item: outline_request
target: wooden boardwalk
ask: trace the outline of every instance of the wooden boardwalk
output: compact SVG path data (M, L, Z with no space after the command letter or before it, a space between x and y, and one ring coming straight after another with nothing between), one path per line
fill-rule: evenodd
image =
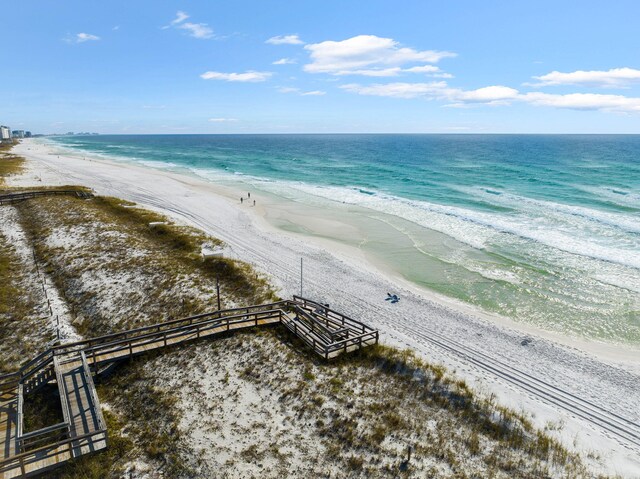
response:
M73 196L80 198L88 198L93 197L93 194L82 190L39 190L37 191L27 191L3 194L0 195L0 205L13 203L42 196L58 196L62 195Z
M0 376L0 442L2 449L0 456L0 479L36 476L77 457L108 448L107 430L92 376L98 373L104 366L154 350L218 335L236 330L273 324L281 324L299 338L317 354L328 360L345 353L378 343L380 333L368 326L330 309L325 305L294 295L294 300L207 313L53 347L24 364L17 373ZM23 432L23 407L24 395L54 381L58 387L63 417L63 422L35 431Z
M106 425L104 421L96 391L84 353L56 365L56 374L61 377L58 381L63 409L64 421L68 426L68 436L71 438L88 436L90 440L71 443L71 453L73 457L77 457L106 448L106 433L96 434L100 431L106 431Z
M2 449L0 452L0 462L17 454L18 420L18 401L20 396L19 391L19 385L17 385L0 392L0 439L2 442Z

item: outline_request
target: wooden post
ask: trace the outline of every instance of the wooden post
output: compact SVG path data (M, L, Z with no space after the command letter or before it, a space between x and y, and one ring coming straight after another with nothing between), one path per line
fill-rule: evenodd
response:
M303 294L303 259L301 256L300 263L300 295L302 298Z
M217 275L216 275L216 281L217 299L217 303L218 311L222 310L221 309L220 292L219 276Z

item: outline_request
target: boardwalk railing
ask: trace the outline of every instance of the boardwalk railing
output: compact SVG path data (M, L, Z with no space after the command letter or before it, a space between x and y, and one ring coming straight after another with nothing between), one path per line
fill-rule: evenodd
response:
M56 196L63 195L74 196L80 198L88 198L93 196L91 193L80 190L40 190L38 191L27 191L16 193L0 194L0 205L7 204L43 196Z
M39 430L24 434L18 437L19 446L18 450L21 452L31 451L36 448L44 444L49 444L58 442L69 437L69 423L65 422L62 422Z
M91 376L91 371L87 362L84 352L80 352L81 356L83 370L83 374L85 378L85 382L89 385L89 394L91 403L96 410L96 416L99 429L106 431L107 427L100 407L96 407L100 404L97 394L94 383Z
M62 464L74 457L73 449L77 447L90 446L94 443L96 439L106 435L107 431L105 429L96 431L83 435L65 439L21 453L4 460L0 461L0 477L5 477L9 478L18 477L25 477L37 474ZM56 461L55 466L50 465L44 466L39 466L53 459Z
M92 372L97 374L101 366L158 349L235 330L271 324L281 324L299 338L315 352L327 360L344 353L377 343L379 339L378 331L316 302L295 295L293 300L211 312L52 347L26 363L15 373L0 376L0 392L11 391L17 396L15 433L6 435L5 441L16 441L15 455L8 457L0 456L0 478L10 478L33 474L58 465L74 457L107 447L106 425L92 377ZM64 422L24 434L23 395L51 381L55 378L58 385ZM71 412L79 396L83 397L81 414L95 418L95 426L86 434L77 435L80 431L71 428L74 419L77 428L77 408L73 418ZM76 380L66 383L63 374L75 374ZM68 398L75 402L72 407ZM13 449L5 446L4 451Z
M354 330L359 330L363 333L375 331L374 329L363 323L331 309L328 306L309 299L294 295L294 302L300 305L304 308L313 310L319 313L320 316L327 321L335 325L342 325Z

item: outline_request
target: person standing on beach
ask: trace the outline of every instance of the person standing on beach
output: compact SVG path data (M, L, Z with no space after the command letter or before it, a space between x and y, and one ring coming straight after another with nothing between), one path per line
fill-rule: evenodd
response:
M255 208L256 202L256 200L253 200L253 205Z
M250 192L248 192L248 198L250 198Z
M240 198L241 204L243 204L243 197Z

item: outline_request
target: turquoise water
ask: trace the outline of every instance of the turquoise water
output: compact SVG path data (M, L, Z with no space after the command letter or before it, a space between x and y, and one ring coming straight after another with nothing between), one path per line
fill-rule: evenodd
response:
M554 332L611 342L640 343L640 135L259 135L145 135L133 136L56 137L60 145L125 161L188 172L214 182L239 182L298 202L330 209L341 204L362 207L368 213L352 220L367 231L361 247L416 284L480 307ZM373 222L384 223L384 228L369 228Z

